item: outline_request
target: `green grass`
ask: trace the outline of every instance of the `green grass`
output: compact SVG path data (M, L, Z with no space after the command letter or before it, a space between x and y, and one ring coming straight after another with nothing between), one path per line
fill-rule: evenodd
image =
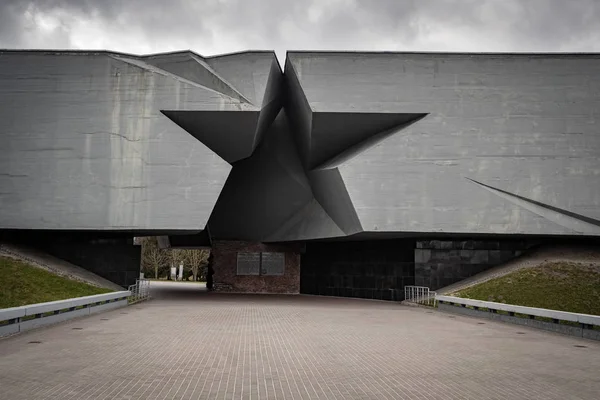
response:
M44 270L14 259L0 256L0 308L6 308L85 296L108 293L113 290L97 287L56 275Z
M559 262L555 263L548 263L538 267L523 269L460 291L454 294L459 297L525 306L596 315L600 315L600 268L572 263Z

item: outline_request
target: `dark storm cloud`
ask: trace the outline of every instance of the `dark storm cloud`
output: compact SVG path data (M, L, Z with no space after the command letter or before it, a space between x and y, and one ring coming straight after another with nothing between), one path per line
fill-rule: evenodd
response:
M0 5L0 48L105 48L133 52L150 52L189 48L205 54L251 49L276 49L280 54L286 49L432 50L517 51L600 51L600 8L598 0L388 0L315 0L311 1L269 0L260 1L238 0L128 0L1 0Z

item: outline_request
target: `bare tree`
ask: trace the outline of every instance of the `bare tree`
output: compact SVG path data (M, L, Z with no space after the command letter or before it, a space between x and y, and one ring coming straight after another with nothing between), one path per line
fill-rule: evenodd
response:
M143 239L142 246L142 262L146 270L154 270L154 278L158 280L159 270L168 260L167 253L159 248L155 237L148 237Z
M201 267L207 264L210 252L210 250L204 249L191 249L186 251L186 260L190 267L192 272L194 282L197 281L198 273Z

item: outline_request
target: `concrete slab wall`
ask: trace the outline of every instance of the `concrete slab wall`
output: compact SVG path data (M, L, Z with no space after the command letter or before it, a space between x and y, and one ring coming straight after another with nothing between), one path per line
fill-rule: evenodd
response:
M8 52L0 54L0 179L0 229L188 230L199 231L204 227L231 168L227 163L161 113L162 109L186 109L233 110L245 107L239 101L144 63L133 64L125 59L103 53Z
M376 232L484 233L531 234L600 235L600 138L597 111L600 107L600 55L537 55L349 53L291 52L287 55L313 113L349 112L426 113L426 117L340 165L339 169L364 230Z

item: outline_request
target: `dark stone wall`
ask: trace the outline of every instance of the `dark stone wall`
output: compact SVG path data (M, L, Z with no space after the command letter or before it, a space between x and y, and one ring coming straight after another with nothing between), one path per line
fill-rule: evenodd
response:
M118 238L120 239L106 239L79 241L59 241L39 243L38 247L54 256L86 269L125 288L130 285L135 283L140 274L141 246L133 245L133 239Z
M214 240L212 250L214 258L213 264L214 272L213 280L216 291L223 291L247 293L275 293L298 294L300 287L300 246L296 245L276 244L269 244L256 242L234 241ZM285 252L285 265L283 275L237 275L237 252Z
M331 242L306 243L306 250L301 259L300 292L306 294L402 301L404 298L404 285L414 285L414 252L415 242L411 240L384 240L382 241Z
M433 240L429 241L417 241L415 251L415 285L428 287L434 291L484 271L499 264L504 263L520 255L535 243L523 240L461 241L446 241Z

